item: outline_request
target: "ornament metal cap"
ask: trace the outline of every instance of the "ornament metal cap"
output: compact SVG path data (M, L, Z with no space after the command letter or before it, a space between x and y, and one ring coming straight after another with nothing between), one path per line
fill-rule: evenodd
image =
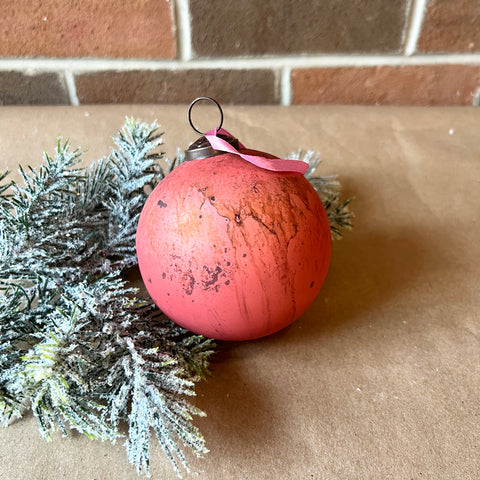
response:
M188 120L193 130L202 136L192 143L185 152L185 159L188 161L201 159L223 154L226 152L218 150L213 148L205 137L203 132L196 128L192 120L192 110L195 104L203 100L208 101L216 105L220 114L220 122L216 129L216 130L220 130L223 124L224 115L220 104L214 99L210 97L199 97L194 100L191 103L188 110ZM217 134L218 137L224 140L238 150L240 147L238 139L228 135L222 134Z

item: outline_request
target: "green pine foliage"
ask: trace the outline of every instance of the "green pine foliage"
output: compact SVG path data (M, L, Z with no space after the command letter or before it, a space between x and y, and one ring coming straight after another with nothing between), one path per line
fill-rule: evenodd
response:
M135 237L139 215L149 193L161 179L185 159L180 150L172 163L157 151L163 140L156 123L149 125L128 118L124 126L114 137L115 148L108 155L87 167L82 166L83 152L59 140L53 157L44 152L42 165L37 169L19 167L23 185L7 181L8 172L0 173L0 422L5 426L29 410L37 418L41 435L50 441L55 430L66 436L72 428L90 438L115 442L121 435L123 423L129 428L125 444L128 458L140 473L149 474L150 449L152 438L156 437L179 475L182 468L188 469L182 447L188 448L199 457L207 452L204 439L192 422L195 415L205 415L187 400L195 394L195 383L206 375L214 344L210 340L182 329L168 319L146 298L138 298L139 291L128 286L123 274L136 264ZM320 158L309 151L301 158L311 166L306 176L318 192L326 207L334 237L340 236L340 228L350 228L352 216L347 202L339 202L339 186L334 177L314 177Z
M340 184L337 179L337 175L323 176L317 176L317 169L321 163L320 154L310 150L306 151L299 150L290 154L288 158L302 160L310 165L305 175L319 195L322 201L328 216L331 231L332 239L340 239L342 236L342 229L349 230L353 228L353 223L354 213L350 211L349 206L353 198L351 198L341 201Z
M180 328L167 319L145 299L137 299L138 292L128 287L119 274L136 264L135 235L139 214L149 192L174 166L167 161L160 167L158 148L163 141L156 124L147 125L128 119L114 139L116 146L109 155L88 167L81 167L82 153L59 141L53 158L45 153L43 165L38 169L19 169L24 184L5 183L6 173L0 176L0 419L4 426L30 408L38 421L41 434L49 441L56 430L67 436L68 430L75 429L91 438L114 441L120 436L120 422L128 423L127 455L139 472L149 473L149 451L151 439L154 434L176 469L187 466L179 443L201 456L207 451L203 437L192 423L193 415L204 415L185 399L194 394L194 384L207 373L213 346L211 341Z

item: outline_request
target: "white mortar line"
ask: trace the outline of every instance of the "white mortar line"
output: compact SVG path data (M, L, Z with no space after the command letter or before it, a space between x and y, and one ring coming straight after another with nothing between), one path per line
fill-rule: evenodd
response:
M72 71L68 70L64 70L64 76L67 89L71 105L75 106L79 106L79 100L77 94L75 82L74 77Z
M405 22L402 31L401 41L402 49L403 53L404 53L408 31L410 28L411 21L412 15L412 6L414 2L414 0L407 0L405 8Z
M192 56L190 19L189 0L176 0L175 4L176 8L176 12L177 22L176 22L178 34L177 36L178 40L178 45L180 57L182 61L186 61L191 60Z
M428 0L412 0L413 2L412 11L410 17L410 28L408 29L404 52L408 56L415 54L417 47L418 40L420 35L422 26L427 3Z
M0 71L10 70L36 72L68 70L75 73L103 71L154 70L223 69L257 69L310 68L388 66L427 65L448 64L480 65L480 53L467 53L465 54L435 54L406 56L400 55L326 55L283 57L222 58L214 59L196 59L189 61L167 60L93 59L76 59L72 58L60 59L41 58L37 59L0 59Z
M281 105L286 106L290 106L292 101L291 77L291 67L284 67L281 71L280 76L281 74L280 81L280 99Z

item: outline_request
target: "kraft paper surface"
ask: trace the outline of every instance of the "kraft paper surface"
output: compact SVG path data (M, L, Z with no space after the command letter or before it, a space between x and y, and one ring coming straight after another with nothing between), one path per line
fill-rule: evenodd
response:
M324 286L311 308L287 329L260 340L241 343L221 343L212 363L212 376L197 386L197 396L191 401L209 415L194 421L206 438L210 453L203 459L188 458L192 472L183 478L217 480L323 479L480 479L480 220L480 116L477 108L303 107L224 107L224 126L248 147L282 156L301 147L321 152L323 162L317 172L322 175L338 174L346 198L354 195L355 229L333 244L332 263ZM157 119L165 133L165 151L170 158L197 138L187 122L187 106L121 106L101 107L0 107L0 169L16 170L17 164L39 166L43 149L53 154L58 133L84 149L87 162L108 153L112 137L128 114L148 122ZM49 444L40 437L35 419L29 414L0 431L0 480L133 480L139 478L127 459L122 439L114 445L89 440L73 432L67 439L57 435ZM153 480L177 478L157 442L152 442L151 471ZM215 110L198 108L195 120L204 131L217 126Z

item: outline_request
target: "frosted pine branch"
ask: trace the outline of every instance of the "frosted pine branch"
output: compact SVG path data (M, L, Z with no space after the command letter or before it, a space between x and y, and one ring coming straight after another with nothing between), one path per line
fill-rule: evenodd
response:
M350 230L353 226L352 222L355 215L349 209L349 205L353 199L351 198L340 202L340 192L341 186L337 179L338 175L322 176L316 176L317 170L321 163L320 154L310 150L304 151L300 149L296 152L292 152L287 158L301 160L308 163L309 167L305 176L317 192L324 206L327 213L330 224L332 239L341 239L343 229Z
M149 473L149 449L151 438L156 437L177 471L186 465L179 441L199 456L206 452L204 439L192 423L193 416L203 414L185 399L194 394L194 384L207 373L213 346L211 341L190 333L175 325L146 300L135 298L139 292L128 287L119 275L127 268L136 264L134 239L139 215L149 191L176 165L167 162L165 171L158 162L164 157L157 151L163 140L156 124L147 125L128 118L124 126L114 138L115 147L110 154L86 168L79 167L82 157L81 150L71 148L69 142L58 142L53 157L45 153L40 168L20 168L23 185L6 182L7 172L0 175L0 419L4 426L28 409L32 410L44 438L51 439L54 430L66 435L73 428L91 438L114 441L120 434L120 421L129 423L128 456L139 472Z

